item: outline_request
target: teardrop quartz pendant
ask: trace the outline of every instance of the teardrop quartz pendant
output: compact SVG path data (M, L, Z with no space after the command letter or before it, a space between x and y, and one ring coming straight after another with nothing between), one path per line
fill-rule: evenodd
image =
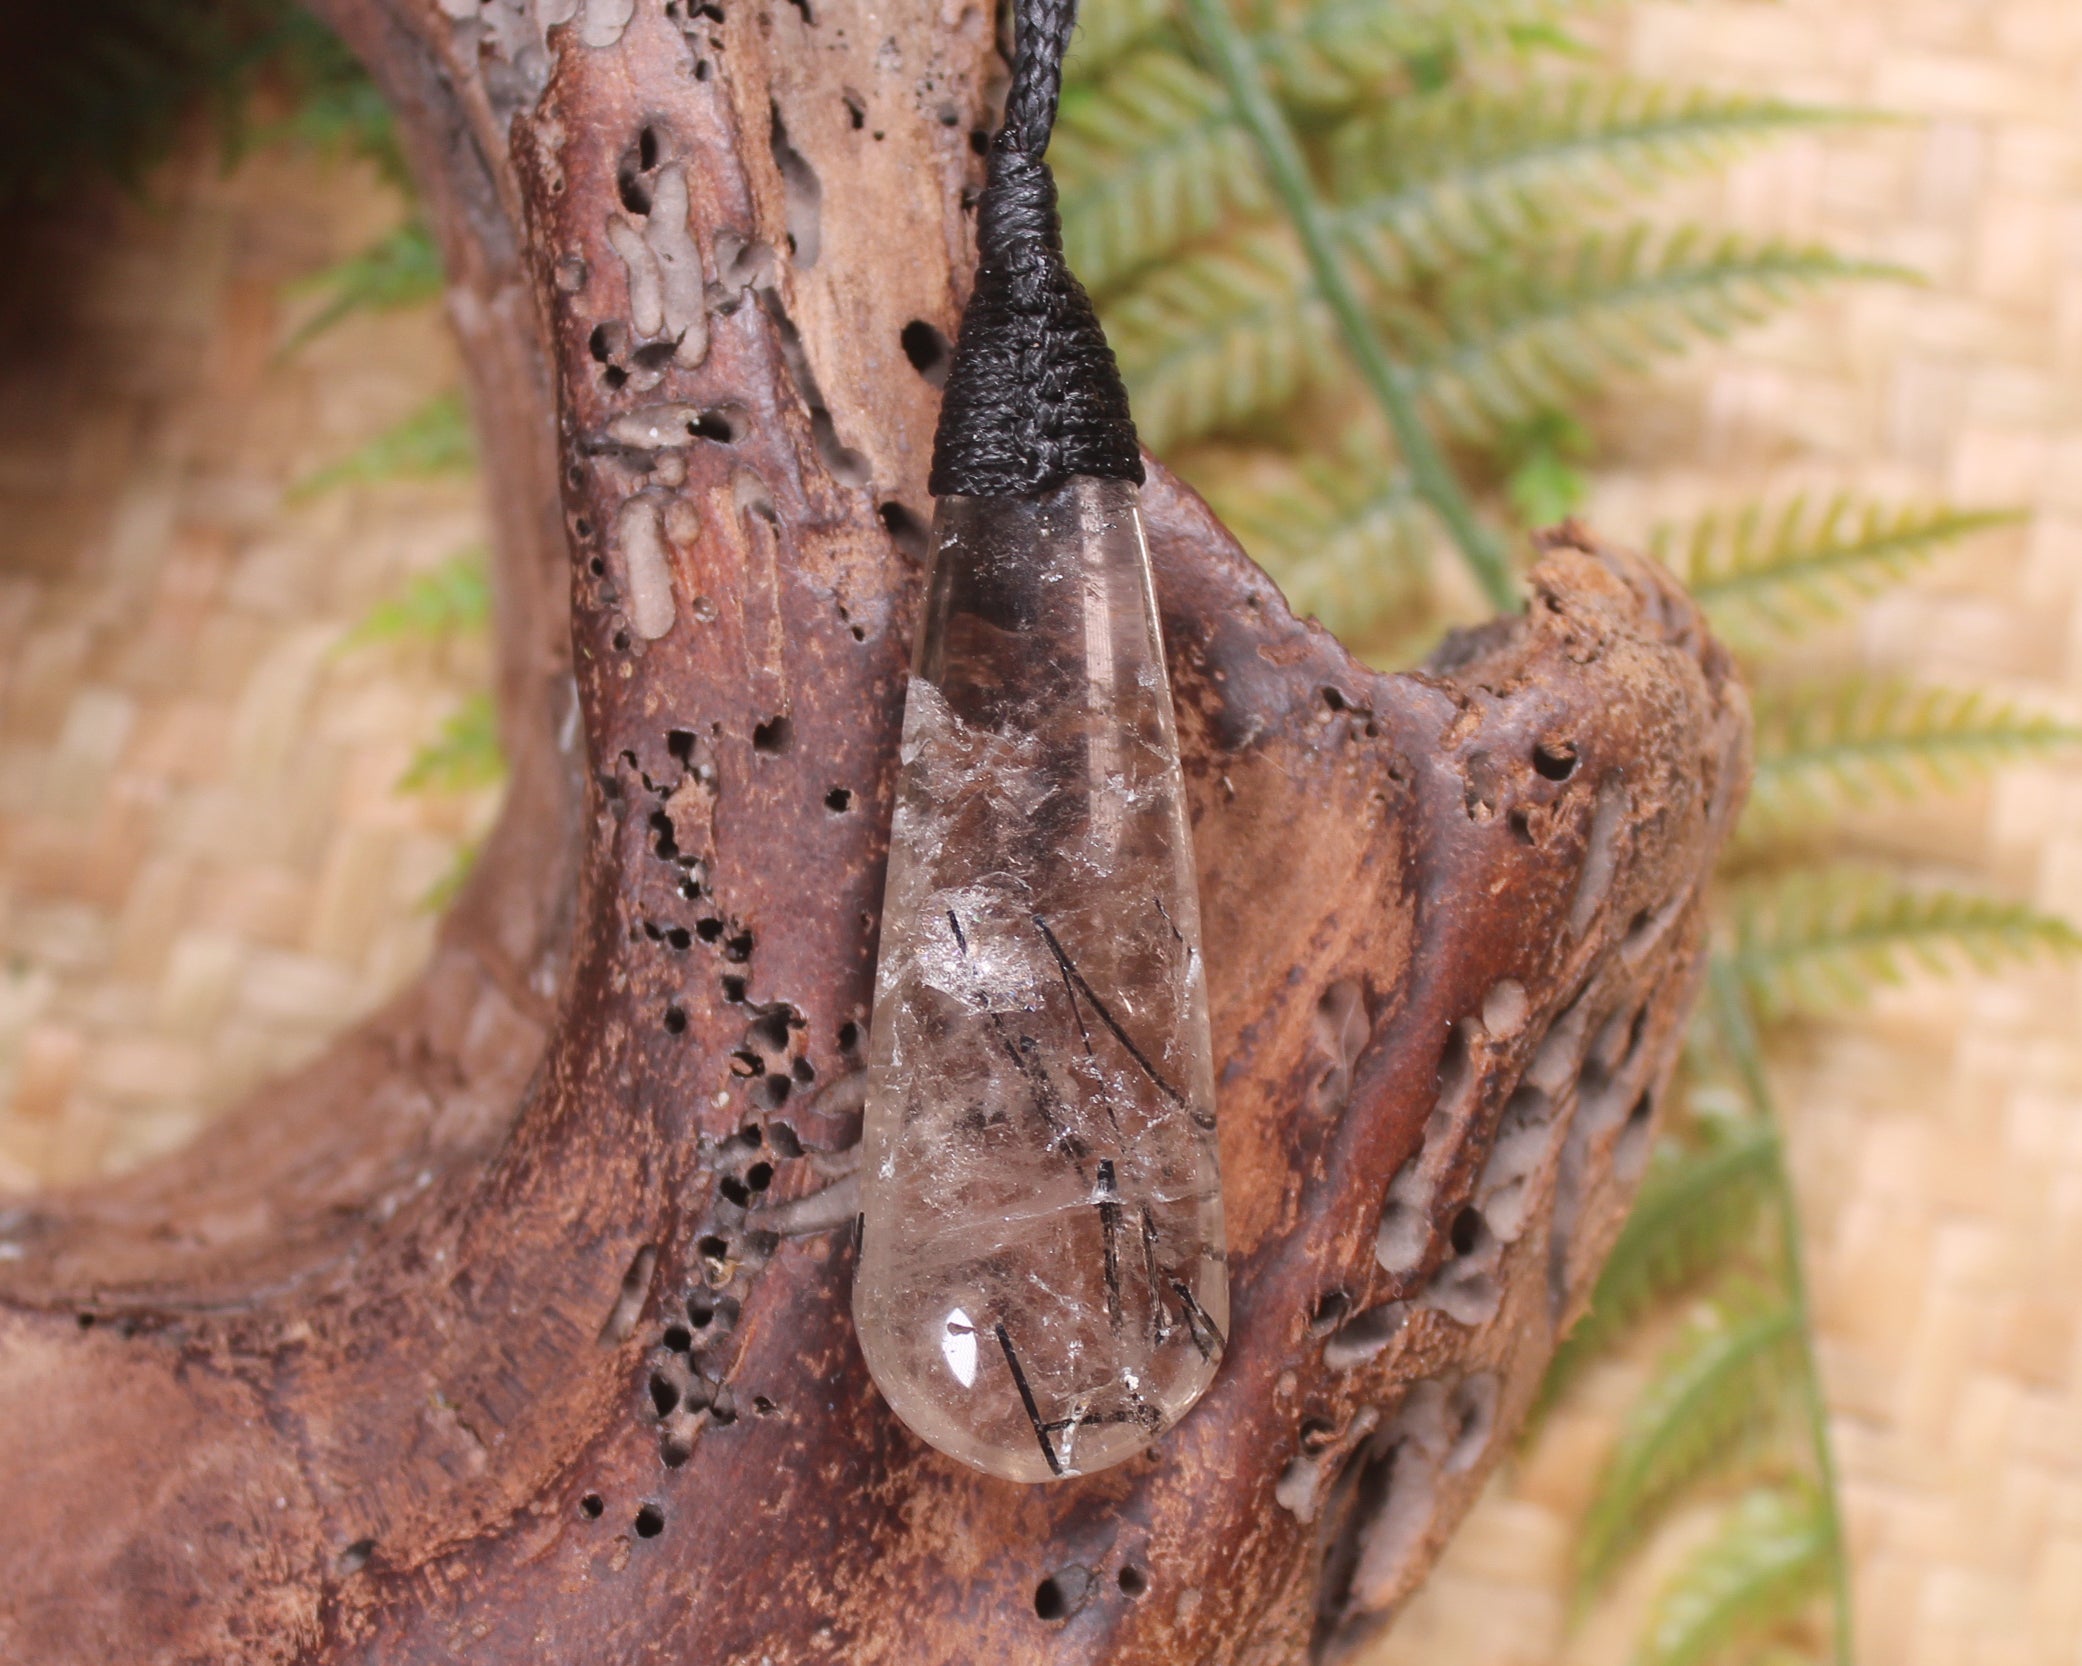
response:
M1139 1452L1187 1411L1212 1380L1228 1324L1227 1282L1195 869L1147 554L1133 482L1075 477L1038 497L943 497L937 508L932 572L906 709L872 1028L861 1205L863 1241L853 1303L860 1342L877 1385L904 1422L938 1449L993 1475L1029 1482L1099 1470Z

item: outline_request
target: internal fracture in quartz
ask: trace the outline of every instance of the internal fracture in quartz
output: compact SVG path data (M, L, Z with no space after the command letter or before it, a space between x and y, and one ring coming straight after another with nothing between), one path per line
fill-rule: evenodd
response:
M1039 497L942 498L937 510L933 567L905 717L872 1027L855 1322L872 1375L895 1412L934 1447L994 1475L1030 1482L1102 1469L1141 1450L1185 1413L1211 1381L1225 1341L1228 1297L1197 892L1174 724L1134 483L1075 478Z

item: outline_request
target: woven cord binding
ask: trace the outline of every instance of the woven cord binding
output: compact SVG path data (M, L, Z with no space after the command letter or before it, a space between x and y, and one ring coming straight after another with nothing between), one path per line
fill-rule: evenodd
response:
M1075 16L1075 0L1019 0L1014 74L1003 123L992 145L978 216L978 268L946 383L929 484L934 496L1037 495L1075 475L1142 482L1144 471L1124 384L1089 298L1064 261L1055 184L1044 159L1059 98L1062 62Z

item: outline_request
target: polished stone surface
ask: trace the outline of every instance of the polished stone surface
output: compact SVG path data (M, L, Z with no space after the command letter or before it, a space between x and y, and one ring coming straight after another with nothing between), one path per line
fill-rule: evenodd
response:
M934 1447L993 1475L1029 1482L1105 1468L1141 1450L1187 1411L1213 1378L1228 1326L1227 1283L1195 870L1148 560L1133 483L1076 479L1038 499L944 498L935 517L933 569L906 712L872 1028L855 1320L872 1375L897 1414Z

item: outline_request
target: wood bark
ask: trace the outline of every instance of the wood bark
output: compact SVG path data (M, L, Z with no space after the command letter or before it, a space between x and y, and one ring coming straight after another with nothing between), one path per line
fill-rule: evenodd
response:
M878 1402L846 1317L861 1060L905 661L920 583L935 386L965 281L978 145L1003 75L991 13L965 0L894 10L809 0L325 0L396 105L444 244L498 524L499 691L515 776L505 814L424 978L383 1013L158 1168L0 1215L0 1657L15 1662L711 1662L1281 1662L1349 1654L1414 1586L1497 1459L1611 1242L1646 1154L1701 966L1703 880L1747 778L1746 709L1726 658L1661 571L1568 529L1549 540L1525 614L1451 641L1423 674L1376 676L1286 607L1199 501L1159 469L1146 496L1204 885L1235 1317L1217 1386L1144 1460L1075 1483L1023 1489L970 1474L922 1447Z

